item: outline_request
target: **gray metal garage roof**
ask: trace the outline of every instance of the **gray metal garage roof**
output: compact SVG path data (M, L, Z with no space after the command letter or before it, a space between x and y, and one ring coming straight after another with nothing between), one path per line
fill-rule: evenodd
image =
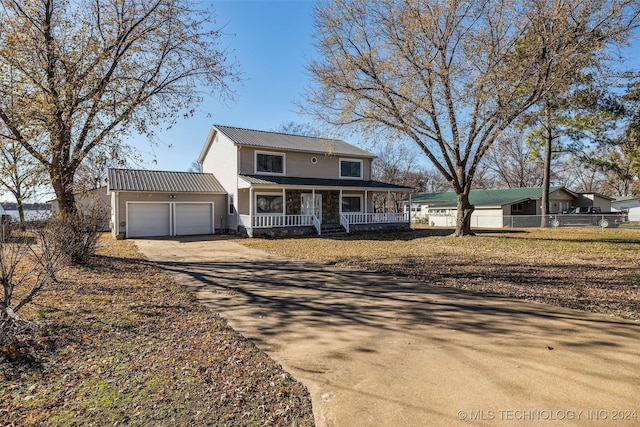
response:
M193 172L180 172L125 169L108 169L108 190L113 191L167 192L200 193L219 193L226 194L225 190L218 181L213 174Z

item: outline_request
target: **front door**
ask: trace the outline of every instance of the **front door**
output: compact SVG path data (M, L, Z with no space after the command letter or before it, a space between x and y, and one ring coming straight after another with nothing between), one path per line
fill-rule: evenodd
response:
M318 219L322 222L322 194L315 193L315 209L314 206L314 195L311 193L302 193L302 215L311 215L315 214Z

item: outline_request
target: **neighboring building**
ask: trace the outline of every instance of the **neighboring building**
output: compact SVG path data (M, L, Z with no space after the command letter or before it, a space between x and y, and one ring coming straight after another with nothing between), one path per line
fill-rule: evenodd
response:
M612 209L612 203L614 200L614 198L604 195L597 193L578 193L579 197L574 203L573 207L598 207L603 212L610 212Z
M633 222L640 222L640 196L622 196L614 198L614 200L611 204L612 210L617 211L628 212L628 221Z
M507 226L525 226L539 224L540 220L534 217L541 214L542 187L536 188L518 188L491 190L474 190L470 192L469 200L475 207L471 220L471 226L481 228L501 228ZM412 215L412 221L421 222L436 226L455 226L457 214L457 199L454 192L444 192L440 193L423 193L411 195ZM573 207L584 206L598 206L604 211L611 210L611 198L598 194L589 193L581 194L573 192L563 187L551 187L549 198L549 214L556 214L564 212ZM526 224L523 216L528 216L530 224Z
M107 186L103 186L101 187L74 194L75 201L80 207L85 208L89 206L90 204L98 202L105 206L110 208L111 198L107 190ZM50 200L51 208L51 212L55 213L59 212L59 205L57 199Z
M76 193L74 195L77 207L86 211L91 206L103 206L107 211L111 211L111 197L108 193L106 185L98 188ZM50 201L52 215L60 211L57 198ZM111 226L110 221L105 220L104 231L111 231Z
M409 192L410 188L371 180L371 165L374 155L343 141L245 129L215 125L211 130L198 159L202 172L196 173L110 169L108 186L112 198L114 233L134 237L237 232L250 236L291 232L326 234L332 232L349 232L356 229L387 227L408 227L408 214L373 211L373 197L374 193Z

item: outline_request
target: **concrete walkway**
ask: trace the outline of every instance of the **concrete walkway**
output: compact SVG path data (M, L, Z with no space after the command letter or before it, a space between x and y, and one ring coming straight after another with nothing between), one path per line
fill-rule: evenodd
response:
M136 240L137 245L144 255L174 275L177 281L192 289L201 301L228 321L229 325L249 338L310 389L317 426L531 426L535 425L616 426L640 426L640 324L616 318L504 298L478 295L434 287L408 279L352 270L344 270L274 256L243 247L232 240L214 236L208 240Z

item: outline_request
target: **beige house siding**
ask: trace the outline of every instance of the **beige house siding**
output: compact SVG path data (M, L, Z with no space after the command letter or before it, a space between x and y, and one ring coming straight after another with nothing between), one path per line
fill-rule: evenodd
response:
M536 211L538 204L534 201L525 201L521 203L522 205L522 212L514 211L514 205L505 205L503 208L503 213L505 216L516 215L537 215L540 213Z
M111 228L114 235L126 233L126 208L127 202L164 202L169 203L192 202L214 203L214 229L217 230L228 228L226 222L227 196L220 194L199 194L177 193L173 194L165 193L129 192L113 193L113 198L117 200L119 217L111 220L118 223ZM175 198L170 198L171 194Z
M590 193L581 194L580 198L575 205L577 207L581 207L585 206L589 207L591 206L600 208L602 212L607 212L611 211L612 204L610 199L601 196L597 194Z
M255 167L255 160L256 152L266 153L281 154L285 154L285 176L324 179L338 179L340 176L340 159L347 159L362 160L362 166L363 180L371 180L371 159L332 155L271 150L248 147L243 147L239 150L240 160L240 174L245 175L252 175L256 174ZM224 185L223 180L219 181Z
M549 214L562 213L562 211L568 208L574 204L576 200L574 196L565 190L561 189L553 192L549 195ZM536 211L535 215L541 215L541 198L536 201Z
M238 190L238 195L236 200L238 212L240 214L249 215L249 198L250 190L247 188L243 188Z

